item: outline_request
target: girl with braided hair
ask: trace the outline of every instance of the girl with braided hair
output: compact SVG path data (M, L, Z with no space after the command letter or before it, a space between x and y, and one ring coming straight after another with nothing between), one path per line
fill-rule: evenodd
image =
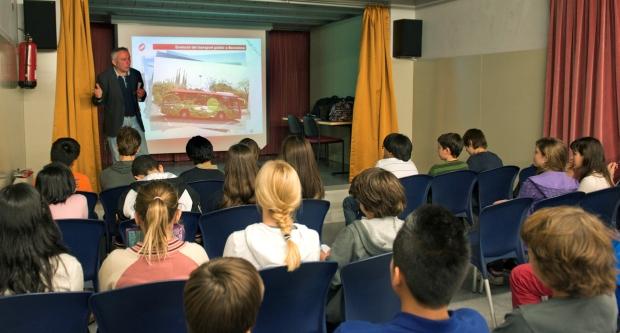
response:
M193 270L209 259L203 247L195 243L185 242L175 237L173 233L173 226L179 221L181 214L177 193L171 184L162 180L153 180L139 187L135 203L135 219L144 235L143 239L131 248L114 250L104 261L99 272L100 291L165 280L182 279L187 279Z
M262 223L255 223L249 226L245 230L234 232L227 240L224 251L224 257L240 257L249 261L258 269L273 266L286 265L289 271L297 269L303 261L319 261L321 251L318 233L300 224L294 223L295 212L301 203L302 192L299 177L293 168L287 163L283 161L268 161L260 170L257 176L255 193L257 203L262 213Z

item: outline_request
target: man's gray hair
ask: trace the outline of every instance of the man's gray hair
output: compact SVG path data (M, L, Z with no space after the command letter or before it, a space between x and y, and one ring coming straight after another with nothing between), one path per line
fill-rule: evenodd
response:
M129 50L125 47L117 47L111 51L111 60L114 60L118 52L124 51L128 53L129 55Z

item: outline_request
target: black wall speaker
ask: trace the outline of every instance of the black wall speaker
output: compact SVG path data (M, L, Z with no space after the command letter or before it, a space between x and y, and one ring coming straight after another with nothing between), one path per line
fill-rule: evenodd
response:
M34 42L37 44L37 48L41 50L57 50L56 19L55 1L31 1L25 0L23 5L24 19L24 32L32 37Z
M419 58L422 54L422 20L401 19L394 21L393 28L393 57L398 58Z

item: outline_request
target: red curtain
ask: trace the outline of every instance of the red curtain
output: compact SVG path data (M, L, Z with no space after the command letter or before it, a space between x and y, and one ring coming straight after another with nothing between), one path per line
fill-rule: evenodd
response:
M620 157L620 30L620 5L614 0L582 0L576 1L550 0L550 20L549 24L544 127L544 134L560 138L567 143L582 136L594 136L603 142L607 159L611 161L618 161Z
M279 154L280 144L288 134L288 124L281 119L290 114L302 117L309 112L309 47L310 39L309 32L270 31L267 35L267 120L268 131L267 146L263 148L262 154Z

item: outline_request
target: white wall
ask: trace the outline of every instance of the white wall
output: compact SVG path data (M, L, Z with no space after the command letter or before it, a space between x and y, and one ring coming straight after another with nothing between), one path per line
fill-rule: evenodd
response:
M398 118L399 132L411 138L413 134L413 130L412 126L413 120L413 96L414 74L414 61L409 59L392 58L392 66L394 86L397 110ZM415 19L415 14L413 9L391 8L391 18L392 22L401 19ZM393 40L391 41L390 53L393 47ZM393 22L390 28L393 35Z

